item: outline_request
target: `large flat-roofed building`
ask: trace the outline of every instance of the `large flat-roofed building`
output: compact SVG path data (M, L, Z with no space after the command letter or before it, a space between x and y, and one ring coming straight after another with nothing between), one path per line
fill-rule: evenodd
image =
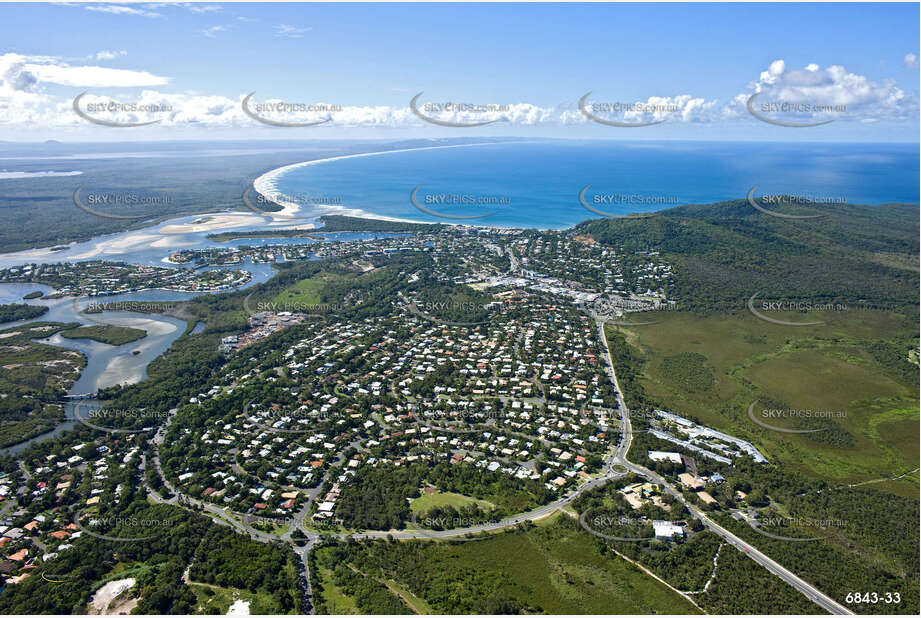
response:
M649 458L654 461L667 461L678 464L682 464L682 459L679 453L672 452L652 451L648 451Z
M653 523L655 537L661 539L670 539L675 535L684 536L684 529L679 525L674 524L670 522L659 520L654 520Z
M685 427L693 427L694 423L689 420L674 414L668 412L663 410L656 409L655 412L658 416L672 422Z

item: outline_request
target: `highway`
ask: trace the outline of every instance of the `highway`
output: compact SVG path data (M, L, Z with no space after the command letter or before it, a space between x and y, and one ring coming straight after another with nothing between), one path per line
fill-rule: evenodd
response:
M607 339L604 334L604 321L598 320L599 335L605 345L608 357L609 374L616 389L623 430L622 438L612 455L612 463L623 465L629 470L661 486L670 494L682 502L694 517L698 518L709 530L725 539L729 543L741 551L758 564L793 587L815 604L832 614L853 615L853 611L842 605L761 552L755 547L724 528L712 520L695 506L689 503L679 491L658 474L644 467L631 463L626 457L632 438L632 426L628 410L614 372L614 367Z
M628 472L614 472L613 468L618 465L660 486L687 507L692 516L700 520L707 528L744 553L755 562L793 587L822 609L832 614L853 615L853 611L842 605L761 552L754 546L725 529L684 498L681 492L657 473L629 461L627 457L633 435L630 415L617 380L607 339L604 334L604 320L598 319L597 323L599 335L605 346L608 358L607 371L617 394L618 408L621 413L622 436L604 463L602 474L588 481L556 501L496 522L487 522L469 527L438 531L434 530L409 530L367 531L348 534L321 534L306 528L302 520L295 523L307 538L307 547L295 547L307 568L306 554L312 546L323 538L379 539L391 536L396 539L450 539L461 540L469 535L499 531L526 521L540 520L569 505L583 493L601 486L613 479L623 476ZM293 543L291 536L293 528L280 536L254 529L246 521L248 517L184 495L183 499L203 510L217 523L231 526L261 542L283 541ZM154 436L155 456L152 462L167 488L176 496L166 502L177 504L179 493L167 481L160 466L158 449L172 420L172 415Z

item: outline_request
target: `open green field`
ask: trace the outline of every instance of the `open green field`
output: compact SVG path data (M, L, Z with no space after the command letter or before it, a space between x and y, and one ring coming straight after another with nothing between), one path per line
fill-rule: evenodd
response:
M488 510L494 507L493 503L483 500L478 500L458 493L437 491L430 494L423 493L418 497L411 500L410 507L413 512L418 514L422 514L435 507L451 506L457 509L469 504L477 504L482 510Z
M326 283L323 278L315 277L316 278L302 279L294 284L284 289L272 298L271 302L283 305L295 305L299 307L314 305L319 304L321 300L320 291Z
M332 582L332 569L321 566L318 569L318 575L321 582L323 582L322 590L315 592L325 607L328 614L333 615L356 614L360 613L354 599L343 593L341 589Z
M143 338L147 336L147 332L141 329L127 327L108 325L96 325L94 326L84 326L68 330L62 331L60 336L71 339L88 339L115 346L135 341Z
M396 595L416 614L432 614L437 613L424 600L413 594L406 588L400 585L394 579L387 579L382 582L392 593Z
M252 527L270 534L279 535L284 535L290 530L290 526L284 525L271 524L264 522L252 522Z
M679 313L661 316L656 324L631 327L616 326L642 354L645 359L643 385L649 397L667 409L752 441L771 460L782 462L801 473L835 482L855 483L897 476L918 468L919 406L916 365L910 365L908 341L917 344L917 317L886 312L850 310L816 314L772 313L770 317L791 322L822 321L816 326L785 326L762 321L748 312L703 316ZM874 485L900 495L918 496L918 489L912 475L903 480ZM784 429L821 429L810 433L787 433L761 427L748 417L749 405L757 401L752 413L763 422ZM803 419L806 410L824 414L831 420ZM897 356L882 357L879 350L881 344L899 352ZM786 410L786 414L772 418L763 410Z
M535 527L528 531L499 534L482 541L458 543L427 542L395 543L377 542L367 549L355 548L351 559L346 558L349 566L377 579L411 608L420 613L518 613L517 608L524 613L579 614L678 614L701 613L691 603L624 560L612 554L603 554L593 537L574 525L560 525L559 516L549 525ZM353 612L354 603L330 582L329 564L319 570L327 611ZM317 549L317 561L321 564L343 559L330 547Z

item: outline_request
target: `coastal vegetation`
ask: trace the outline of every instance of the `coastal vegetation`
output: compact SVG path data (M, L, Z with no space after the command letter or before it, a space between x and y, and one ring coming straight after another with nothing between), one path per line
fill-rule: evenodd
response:
M0 614L62 614L79 613L99 586L114 573L117 577L133 576L138 580L130 594L138 599L138 612L149 614L191 614L199 606L201 593L184 581L183 573L189 568L191 581L210 586L234 588L252 593L261 601L251 610L266 613L303 613L295 554L288 548L255 542L224 527L213 525L209 519L176 507L164 505L151 506L141 499L122 509L119 516L126 521L147 521L168 522L143 541L129 543L104 540L86 535L74 541L78 547L46 562L42 568L48 573L61 574L67 577L53 577L53 581L35 575L14 586L7 586L0 598ZM134 532L125 527L121 533Z
M175 521L151 542L114 544L83 534L76 548L42 566L76 577L57 589L32 576L0 593L0 610L55 613L81 611L100 582L116 576L135 576L138 612L155 613L225 612L233 600L245 600L253 612L303 613L296 555L286 543L259 543L213 523L184 497L207 498L228 475L245 479L235 510L270 512L282 503L281 492L265 494L264 477L297 484L318 468L308 483L325 495L344 477L330 529L409 530L415 519L449 520L430 527L447 530L457 518L500 519L553 501L549 449L535 436L501 456L510 460L527 447L535 479L448 456L462 450L476 462L480 440L436 448L386 423L414 425L397 405L437 397L442 389L461 389L468 380L448 363L434 363L439 346L505 345L510 358L493 368L483 361L484 383L500 370L545 362L575 370L522 381L529 392L547 391L532 416L549 415L549 405L571 405L574 420L596 407L613 407L613 391L604 376L595 322L577 309L542 292L517 290L488 311L494 295L460 283L468 265L439 253L441 281L433 276L433 255L420 252L360 252L345 259L280 263L276 277L246 290L194 298L181 306L182 317L205 328L181 337L148 368L148 380L99 392L107 408L145 410L145 417L114 419L118 427L143 429L176 408L175 422L159 448L145 431L114 437L82 425L23 451L20 505L29 509L12 523L21 528L37 514L66 525L62 515L137 516ZM726 483L707 485L717 504L701 508L839 601L855 590L901 591L903 599L917 598L917 542L903 539L906 528L917 528L917 474L891 480L917 466L917 309L842 311L822 315L822 324L795 329L762 321L743 308L714 313L712 301L738 303L742 287L708 287L696 298L679 278L669 289L696 311L663 311L655 326L605 327L617 376L630 411L641 414L661 407L752 441L770 460L761 466L741 458L733 467L697 458L701 474L722 473ZM816 610L807 598L716 536L689 522L695 533L682 544L607 542L581 528L569 509L550 520L464 541L348 541L323 544L309 556L317 612L416 613L695 613L699 609L669 586L686 592L707 613L808 613ZM111 343L133 335L126 330L38 322L0 332L0 393L4 439L18 441L41 427L42 414L61 416L59 401L86 361L79 354L34 341L57 332L90 333ZM249 453L215 449L234 424L253 428L243 411L254 401L267 413L275 409L320 408L320 400L338 402L342 423L309 418L323 436L277 437ZM847 522L820 542L778 545L727 514L731 507L812 519L831 518ZM251 330L249 315L273 303L317 306L310 321L280 330L231 355L217 352L222 338ZM572 486L601 467L604 446L595 422L558 427L580 444L558 468ZM843 415L817 419L783 417L769 421L784 428L822 429L805 435L776 432L752 422L747 412L752 401L776 409L842 411ZM434 358L424 377L397 388L410 366L394 373L377 352L384 345L402 355L415 345ZM403 312L409 297L431 318L443 321L530 320L520 339L486 327L455 330ZM682 450L650 434L637 432L628 457L669 476L677 469L648 461L647 450ZM631 513L611 488L602 488L572 506ZM156 505L145 483L162 498L172 497L151 461L157 454L167 480L191 474L175 505ZM470 418L485 410L501 420L509 398L483 390L467 411ZM90 505L94 477L111 449L113 464L100 500ZM274 460L275 444L301 446L312 461ZM709 274L712 252L680 254L674 246L671 254ZM507 256L491 251L476 267L504 272L511 266ZM648 516L689 518L681 504L671 500ZM582 404L566 389L578 380L592 389ZM451 412L458 394L437 401L434 412ZM5 457L0 464L6 475L20 474L16 461ZM307 503L296 490L289 513ZM669 585L651 578L631 561L654 573ZM56 465L76 457L88 465ZM917 611L914 600L895 609ZM521 433L536 426L522 421Z
M75 327L77 323L65 324L53 322L34 322L0 331L0 439L0 448L18 443L53 428L63 417L63 397L75 381L86 364L86 358L79 352L45 344L35 341Z
M323 215L320 219L324 225L317 232L411 232L437 232L442 224L415 223L409 222L353 217L341 215Z
M659 212L659 216L640 219L617 218L588 221L575 226L574 231L591 236L598 243L622 247L628 251L657 251L675 264L677 276L667 295L683 309L700 312L741 309L752 295L760 293L760 299L844 303L852 308L890 306L917 307L919 236L917 205L897 204L874 206L841 205L821 219L794 223L758 212L744 199L707 205L683 206ZM795 207L796 214L813 214L814 209ZM903 256L900 260L882 258L886 256Z
M116 346L135 341L148 336L145 330L135 328L109 325L96 325L92 326L83 326L76 328L62 331L60 336L70 339L88 339L99 342Z
M0 324L8 322L31 319L41 316L49 311L48 307L23 304L5 304L0 306Z
M551 494L542 483L511 478L506 474L478 469L468 465L440 464L433 466L418 465L366 469L349 483L339 502L337 513L346 528L379 530L402 529L411 521L413 511L419 510L417 521L421 522L426 518L452 520L457 517L500 519L505 515L526 511L547 501ZM422 512L420 507L412 508L410 500L424 500L418 488L426 483L472 498L466 505L456 503L432 504ZM488 510L480 507L483 501L494 506ZM450 524L441 528L457 527ZM473 509L463 510L472 505Z
M417 223L347 216L343 215L324 215L319 218L321 225L316 228L303 229L232 231L209 234L208 238L217 242L224 242L237 239L255 238L259 239L284 238L307 238L316 240L322 238L321 234L344 232L390 232L394 233L411 232L436 232L444 225L440 224Z
M307 159L317 156L317 150L294 150L266 153L255 160L251 157L196 157L192 159L172 156L118 159L115 166L110 159L89 157L81 159L79 183L67 176L42 178L41 190L36 191L34 179L4 181L4 191L0 199L0 252L85 241L98 236L149 226L152 222L179 216L233 209L239 211L246 208L240 196L253 178L268 169L285 165L298 158ZM76 184L83 184L85 192L144 195L158 199L154 208L144 203L123 207L118 214L138 216L134 220L97 217L75 207L72 196ZM339 148L331 147L326 151L333 155L349 147Z
M208 238L216 242L225 242L238 239L245 239L249 238L258 239L285 238L300 238L315 239L314 233L314 229L302 229L272 230L269 229L265 230L243 231L232 231L209 234Z
M753 442L767 457L807 476L838 482L858 482L896 476L917 468L919 404L917 395L918 365L910 360L912 350L918 346L916 312L839 311L821 315L822 324L806 327L781 326L763 321L748 312L706 315L678 312L663 314L655 326L609 326L609 339L618 369L617 374L630 408L660 407ZM902 495L917 496L919 491L909 478L888 486ZM754 402L754 418L771 426L804 433L771 430L753 421L748 412ZM902 431L910 432L902 439L893 439Z
M34 179L6 179L0 201L0 252L16 251L35 247L59 246L88 240L98 236L147 227L154 222L186 215L213 213L221 211L250 212L241 196L257 177L267 171L299 161L388 149L401 149L432 145L429 140L411 139L385 145L357 141L306 145L303 141L270 141L271 146L255 156L183 156L173 152L166 156L114 158L115 163L107 157L88 156L81 159L79 183L67 176L42 178L41 190L36 191ZM114 219L95 216L76 208L72 196L76 183L95 193L144 195L157 200L155 208L142 201L119 210L119 215L136 215L138 219ZM245 148L258 147L256 142L246 141ZM98 148L119 148L106 143ZM467 138L450 140L454 143L463 143ZM352 232L358 223L349 223ZM269 203L264 210L273 210Z
M341 566L355 570L386 587L390 594L385 597L380 589L378 602L358 608L367 613L381 613L395 606L414 607L422 613L478 613L501 614L534 613L602 613L698 613L697 609L682 597L600 546L592 536L566 517L560 515L538 526L532 524L474 542L392 541L367 541L330 544L315 551L315 562L321 569L315 585L318 600L317 613L328 613L363 601L356 596L357 590L344 588L338 582L334 572Z
M884 470L893 463L883 460L861 439L865 434L854 427L879 427L892 418L917 417L917 405L902 410L871 410L870 417L835 419L841 425L831 439L810 440L802 451L792 453L789 444L808 439L809 434L780 434L752 424L746 427L744 411L734 416L723 408L707 417L700 403L688 414L694 395L660 388L656 363L645 362L658 348L650 345L651 340L671 352L685 344L676 342L674 328L685 334L685 340L705 353L710 351L699 338L708 332L716 344L708 358L719 368L727 361L717 354L741 355L738 349L726 350L724 334L712 324L726 318L676 315L668 317L678 322L652 335L637 327L626 332L633 341L644 344L645 355L626 342L625 333L612 330L612 340L632 350L615 358L617 372L644 377L621 383L628 400L643 401L652 406L666 408L742 436L749 436L768 454L769 462L757 464L747 459L736 459L731 466L713 461L695 452L646 432L634 433L628 458L668 476L675 476L674 464L651 461L647 451L676 451L696 459L697 475L721 474L726 480L720 484L708 483L706 489L717 501L712 504L697 503L725 526L836 599L844 599L848 591L877 589L900 593L902 601L897 613L913 613L918 607L918 539L904 537L905 526L918 526L916 463L909 458L917 442L917 419L908 424L915 436L903 443L898 473ZM774 539L754 531L750 525L730 516L729 509L754 508L768 522L781 521L783 525L762 524L766 531L788 537L817 538L814 542L794 542ZM637 544L618 543L621 550L644 562L649 557L636 551ZM899 447L899 441L870 442L889 456ZM856 441L850 448L840 428L851 427ZM894 608L875 606L861 609L873 613L890 613ZM775 326L752 319L756 333ZM727 329L743 340L742 327L736 322ZM806 389L810 385L800 377L787 382ZM689 328L689 321L707 322L707 327ZM856 476L865 480L855 485L842 482ZM772 338L765 334L756 345L768 345ZM789 335L782 340L792 351L796 349ZM764 398L768 406L784 405L775 399ZM861 474L861 467L871 467L873 472ZM830 392L830 386L819 384L818 388ZM643 426L642 420L636 420L633 429ZM685 491L685 497L697 501L693 494ZM800 375L809 368L796 367ZM900 479L885 481L897 473ZM711 392L696 397L713 397ZM859 382L850 388L863 388ZM771 417L770 423L783 422Z

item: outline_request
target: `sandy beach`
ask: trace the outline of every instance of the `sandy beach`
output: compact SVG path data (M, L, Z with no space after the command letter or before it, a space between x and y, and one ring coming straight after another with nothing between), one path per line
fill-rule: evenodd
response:
M255 179L253 183L254 190L261 194L265 199L282 206L283 210L276 213L266 212L266 215L289 219L296 216L300 211L301 207L295 203L276 199L279 194L284 194L276 188L278 180L285 174L294 169L342 160L377 156L398 153L442 149L450 149L499 144L503 142L486 142L480 143L430 146L390 150L375 152L336 156L291 164L271 170ZM384 216L372 213L356 208L347 208L336 205L320 205L326 212L323 214L335 214L360 218L407 223L430 224L433 222Z
M160 233L166 235L217 231L232 228L257 225L262 224L262 219L257 215L240 214L236 213L226 214L217 214L203 215L194 221L180 224L168 224L158 228Z
M276 212L251 213L243 209L230 212L202 213L186 222L176 223L171 221L190 217L186 215L134 231L105 235L84 243L70 243L68 247L80 246L80 250L58 256L48 247L31 249L0 255L18 264L34 262L43 262L52 257L71 260L119 258L132 250L152 247L171 249L196 246L194 242L188 242L181 236L196 233L211 233L249 227L270 230L322 230L321 226L312 221L323 214L350 216L358 218L417 224L433 224L429 221L392 217L370 213L359 208L347 208L337 205L315 205L321 212L303 213L303 205L272 199L280 193L276 187L277 180L289 171L297 168L342 160L424 150L459 148L497 144L501 141L469 144L430 146L345 155L295 163L274 169L258 177L253 183L254 189L266 199L282 206L284 210Z

